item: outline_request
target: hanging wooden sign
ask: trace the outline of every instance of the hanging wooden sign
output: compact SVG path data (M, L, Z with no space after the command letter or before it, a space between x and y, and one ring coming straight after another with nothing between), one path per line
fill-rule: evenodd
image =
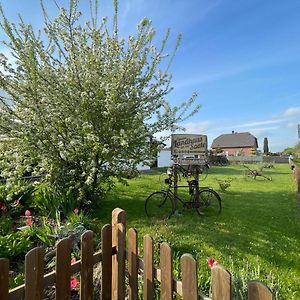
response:
M171 153L173 156L176 155L180 156L183 155L198 155L202 156L205 155L206 157L207 149L207 137L206 135L194 134L173 134L171 137Z

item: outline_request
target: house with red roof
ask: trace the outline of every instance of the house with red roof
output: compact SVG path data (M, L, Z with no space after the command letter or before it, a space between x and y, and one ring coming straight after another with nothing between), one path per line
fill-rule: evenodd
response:
M242 132L240 133L232 131L232 134L223 134L214 139L211 148L214 150L222 150L226 155L233 156L237 156L239 155L244 156L248 156L253 155L254 150L257 151L258 145L257 138L249 132Z

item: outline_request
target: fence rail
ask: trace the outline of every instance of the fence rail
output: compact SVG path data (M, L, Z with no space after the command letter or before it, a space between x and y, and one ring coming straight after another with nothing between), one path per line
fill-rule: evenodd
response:
M72 275L80 272L80 299L85 300L93 299L93 265L100 263L102 268L100 299L105 300L111 299L120 300L128 299L133 300L139 299L139 281L143 280L143 299L156 299L156 279L160 284L160 300L172 300L175 293L181 296L183 300L191 300L195 299L210 300L210 298L198 292L197 261L189 254L182 255L180 260L181 268L181 280L175 279L173 275L173 259L171 247L165 242L160 245L160 269L154 266L154 242L151 236L145 235L143 241L143 258L138 255L138 235L136 229L130 228L127 234L127 249L126 245L126 224L125 211L118 208L112 212L112 225L108 224L102 228L101 251L94 253L93 244L93 231L86 231L81 238L81 259L71 265L71 240L67 237L58 243L56 253L56 270L44 275L44 249L37 247L28 252L25 258L25 284L9 291L9 260L0 258L0 294L2 300L43 300L44 289L55 284L55 299L70 299L71 295L70 286L70 279ZM218 264L212 268L212 300L232 300L231 273ZM257 281L250 281L248 287L248 300L272 300L272 294L268 287Z

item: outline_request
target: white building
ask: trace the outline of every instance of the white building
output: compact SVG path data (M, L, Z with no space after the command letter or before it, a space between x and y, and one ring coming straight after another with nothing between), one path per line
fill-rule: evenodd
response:
M173 163L173 161L171 159L171 148L164 148L166 149L162 149L158 154L157 163L157 167L168 167L172 165Z
M150 166L148 165L144 165L143 163L139 163L137 166L137 170L141 171L150 170Z

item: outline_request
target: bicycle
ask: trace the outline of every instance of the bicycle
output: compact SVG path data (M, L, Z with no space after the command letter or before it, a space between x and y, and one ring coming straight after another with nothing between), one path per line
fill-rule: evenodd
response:
M165 183L166 176L167 176L173 180L174 180L175 172L175 167L177 170L177 182L180 182L182 179L182 177L187 178L191 177L191 176L197 172L198 172L199 179L200 181L204 181L207 177L208 176L209 164L207 163L203 165L195 166L190 166L186 169L181 165L179 163L175 163L170 167L168 168L166 172L160 174L159 177L159 182L161 185Z
M169 178L165 180L165 183L168 184L168 189L160 191L157 191L149 195L145 202L145 209L146 215L150 218L163 219L167 219L171 217L175 212L177 208L175 206L175 200L183 205L183 208L194 208L199 215L220 215L222 208L221 199L217 192L212 189L207 187L199 188L199 184L197 180L187 181L189 186L177 186L180 187L188 187L190 197L189 201L185 201L178 196L177 197L171 189L174 188L173 181L170 175Z

